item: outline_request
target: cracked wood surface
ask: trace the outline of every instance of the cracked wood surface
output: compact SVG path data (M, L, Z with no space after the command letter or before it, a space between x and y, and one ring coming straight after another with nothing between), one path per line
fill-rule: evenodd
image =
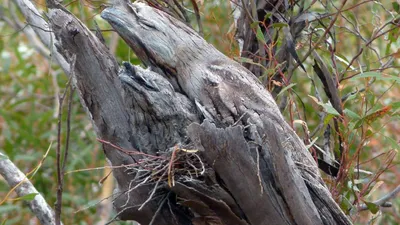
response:
M135 127L132 127L130 123L133 119L126 108L121 91L123 90L121 81L118 76L118 70L119 66L114 57L109 52L107 47L102 43L98 39L89 29L70 13L63 9L54 8L50 10L50 22L56 36L57 46L59 50L67 59L76 54L75 78L76 84L81 100L82 104L86 109L94 125L98 137L104 140L115 144L125 149L136 149L138 144L135 139ZM130 187L130 181L134 177L126 173L125 169L113 169L113 173L117 181L118 187L114 192L114 207L119 211L123 210L125 205L132 207L127 218L133 217L139 222L143 224L148 224L152 217L158 206L156 202L152 202L145 207L140 212L133 206L142 204L147 198L148 193L151 189L148 187L140 187L128 194L136 197L129 198L128 204L126 204L127 198L124 192ZM126 165L134 163L138 156L127 155L107 145L102 145L106 156L113 166ZM166 209L161 212L163 216L159 216L156 224L174 224L168 210ZM121 213L120 218L125 219L125 215Z
M105 9L102 15L136 53L147 69L124 63L118 71L118 64L105 45L70 13L58 6L50 10L50 21L56 36L58 50L67 59L76 54L75 81L80 93L81 100L92 120L99 138L131 151L132 155L103 144L106 156L113 166L135 164L143 157L132 150L155 155L179 145L198 149L201 157L206 163L207 170L202 179L178 179L175 186L162 185L156 193L171 192L167 205L156 199L148 202L143 209L138 210L154 188L147 184L133 190L135 176L142 176L140 172L132 173L126 169L114 169L114 175L118 183L114 203L120 219L132 219L144 224L252 224L351 224L332 198L321 178L316 164L304 144L285 121L271 95L251 72L218 51L189 27L164 13L141 3L133 3Z

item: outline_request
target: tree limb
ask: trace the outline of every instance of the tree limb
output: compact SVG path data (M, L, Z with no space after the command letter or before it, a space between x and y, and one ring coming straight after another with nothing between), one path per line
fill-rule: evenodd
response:
M29 194L37 194L32 201L26 201L28 206L34 215L38 218L42 225L54 225L55 223L54 213L52 209L43 197L24 174L16 167L14 163L9 160L6 155L0 153L0 173L4 178L7 182L10 187L13 188L19 197L22 197Z

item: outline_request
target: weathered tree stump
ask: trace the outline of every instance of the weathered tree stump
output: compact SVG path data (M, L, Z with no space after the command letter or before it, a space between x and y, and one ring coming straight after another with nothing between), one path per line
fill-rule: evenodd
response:
M54 4L50 12L50 21L56 36L58 50L68 61L76 55L75 79L82 101L96 128L97 135L102 141L105 154L112 165L120 167L113 170L118 186L114 195L114 205L120 220L138 220L142 225L149 224L253 224L352 224L334 201L320 176L317 165L304 144L285 121L271 95L250 71L221 53L185 24L158 10L141 3L121 3L120 5L105 9L102 15L113 27L142 61L146 69L125 62L119 70L118 64L105 45L76 18L60 6Z

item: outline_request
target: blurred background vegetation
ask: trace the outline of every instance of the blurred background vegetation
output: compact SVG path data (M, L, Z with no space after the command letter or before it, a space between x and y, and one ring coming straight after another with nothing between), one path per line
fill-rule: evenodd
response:
M399 148L400 135L399 110L400 90L399 63L400 51L399 26L392 22L399 22L399 1L365 1L349 0L332 28L335 47L334 53L328 41L317 46L318 52L333 73L349 69L339 87L340 96L365 88L362 92L353 95L343 102L345 111L344 120L339 133L343 138L348 160L346 177L339 181L326 176L327 184L347 214L356 203L369 203L391 192L400 182L399 158L396 154ZM57 135L58 98L64 91L68 78L54 62L38 52L35 45L25 34L26 23L12 0L1 0L0 8L0 151L4 153L26 174L36 167L50 146L51 150L40 169L30 180L50 204L54 205L56 197L56 176L55 143ZM111 218L108 201L98 202L111 194L112 178L102 181L110 171L103 168L107 164L90 122L77 96L74 92L71 115L71 135L67 171L72 171L65 176L62 221L66 224L90 224L103 223ZM321 83L314 73L312 58L303 62L307 72L296 69L290 83L282 84L290 102L283 112L289 122L293 124L300 137L304 137L304 124L311 133L319 126L318 112L328 108L319 106L311 97L323 92ZM200 9L205 39L231 58L239 57L239 49L234 37L233 13L229 1L196 0ZM107 43L119 62L130 61L135 64L141 64L124 43L98 15L108 2L83 0L79 1L64 1L63 4L90 28L94 28L94 20L99 24ZM352 220L357 224L400 224L400 198L393 198L393 207L380 209L372 204L363 212L352 214ZM37 224L36 218L21 201L13 201L14 194L0 206L0 224ZM314 41L323 33L333 17L327 17L318 22L308 24L303 38L297 43L296 50L300 57L308 50L310 32ZM306 6L311 6L310 11L321 13L336 13L342 1L316 1L306 0ZM0 202L4 199L10 188L0 177ZM372 173L360 175L353 172L357 166ZM34 4L46 12L44 0L35 0ZM323 134L319 132L312 139L317 143L321 142ZM191 1L183 1L189 12L193 11ZM189 13L193 27L197 27L193 13ZM65 121L61 140L65 142ZM358 55L357 59L349 66L353 58ZM318 103L326 103L327 98L323 97L323 101ZM64 107L64 116L68 107ZM279 105L281 94L277 99Z

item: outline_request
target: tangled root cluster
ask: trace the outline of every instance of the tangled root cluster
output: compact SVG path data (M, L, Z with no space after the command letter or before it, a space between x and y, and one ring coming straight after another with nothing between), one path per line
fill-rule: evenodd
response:
M124 207L130 202L130 195L129 193L141 186L148 185L154 186L147 200L140 205L139 210L141 210L147 203L153 199L157 190L167 186L172 187L174 186L176 181L183 182L190 182L196 180L201 180L206 171L206 166L203 162L198 153L198 150L187 149L176 146L171 148L167 151L161 152L157 155L152 155L134 150L126 150L109 142L97 139L102 143L110 146L126 154L135 155L136 161L135 163L122 166L125 168L125 172L129 174L134 174L134 178L130 181L128 190L124 193L128 196Z

